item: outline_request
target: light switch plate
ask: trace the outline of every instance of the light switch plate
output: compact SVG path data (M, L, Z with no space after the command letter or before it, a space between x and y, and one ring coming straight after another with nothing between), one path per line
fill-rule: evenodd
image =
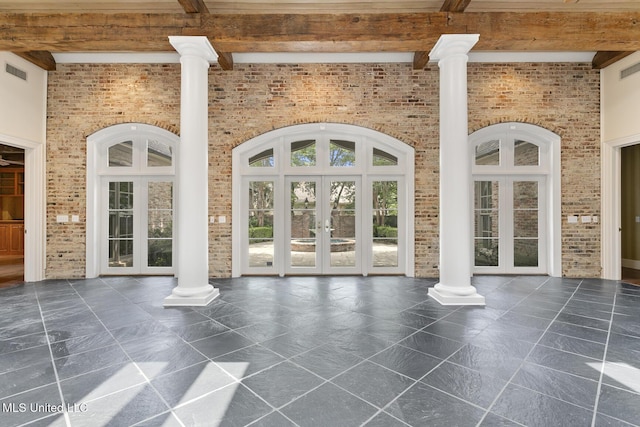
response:
M578 216L574 215L571 215L567 217L568 223L578 223Z
M591 223L592 221L592 220L591 216L581 216L581 222L584 223Z
M67 215L57 215L56 218L56 222L61 223L65 223L69 221L69 216Z
M218 222L221 223L226 223L226 216L223 215L218 217Z
M71 222L78 223L76 222L80 222L80 220L79 215L72 215L71 218Z

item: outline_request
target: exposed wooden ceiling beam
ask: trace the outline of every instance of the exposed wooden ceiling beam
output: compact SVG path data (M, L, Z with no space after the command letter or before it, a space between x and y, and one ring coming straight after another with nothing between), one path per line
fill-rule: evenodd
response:
M440 10L442 12L463 12L467 7L470 4L471 0L445 0Z
M178 0L181 6L185 11L187 13L210 13L206 5L203 0Z
M222 69L228 71L233 70L234 63L232 54L228 52L224 52L218 51L216 48L216 52L218 55L218 63ZM213 47L214 47L215 50L215 44Z
M601 69L606 67L634 53L633 51L598 51L592 61L592 65L594 69Z
M47 71L56 71L56 63L54 58L49 51L36 51L20 52L18 51L13 53Z
M463 12L469 4L470 4L471 0L445 0L440 10L442 12ZM429 52L425 51L416 51L414 55L413 66L414 69L420 69L424 68L427 64L429 60Z
M410 52L429 51L442 34L480 34L480 39L474 49L484 51L640 51L640 12L610 13L555 12L509 13L433 13L390 14L280 14L264 15L234 14L230 15L200 14L0 14L0 50L17 51L46 50L54 52L87 51L171 51L168 35L205 35L222 52L366 52L389 51Z

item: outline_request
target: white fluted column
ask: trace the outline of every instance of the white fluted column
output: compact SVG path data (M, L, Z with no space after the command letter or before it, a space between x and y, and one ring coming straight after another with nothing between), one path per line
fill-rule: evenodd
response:
M479 295L471 284L472 266L472 246L471 177L468 140L467 64L469 51L478 41L479 35L453 35L442 35L430 53L430 59L438 61L440 72L440 206L439 214L440 224L440 282L429 290L429 295L443 305L485 305L484 296Z
M178 201L177 206L178 228L178 285L164 301L164 306L205 306L219 295L219 290L209 284L208 251L208 75L209 63L217 60L217 54L205 36L173 36L168 38L173 47L180 53L181 73L180 143L178 161Z

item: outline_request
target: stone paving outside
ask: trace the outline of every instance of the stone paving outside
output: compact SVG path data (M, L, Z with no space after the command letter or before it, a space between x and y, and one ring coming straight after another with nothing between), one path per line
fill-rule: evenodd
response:
M267 266L267 262L273 262L274 258L274 251L273 244L269 242L262 242L249 245L250 267L260 267ZM385 266L392 267L397 266L397 258L398 250L396 245L374 244L373 251L374 267L381 267ZM346 251L342 252L331 252L331 266L336 267L350 266L355 265L355 251ZM291 257L292 265L296 267L313 267L315 264L315 252L299 252L291 251Z

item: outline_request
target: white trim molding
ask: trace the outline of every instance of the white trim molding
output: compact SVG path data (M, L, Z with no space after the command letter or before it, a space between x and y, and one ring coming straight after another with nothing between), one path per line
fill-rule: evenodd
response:
M601 248L602 278L610 280L621 280L622 255L621 247L622 243L621 234L621 201L622 197L621 190L621 149L630 146L640 143L640 134L636 134L625 137L603 142L601 146L601 160L602 164L601 177L602 186L601 205Z

